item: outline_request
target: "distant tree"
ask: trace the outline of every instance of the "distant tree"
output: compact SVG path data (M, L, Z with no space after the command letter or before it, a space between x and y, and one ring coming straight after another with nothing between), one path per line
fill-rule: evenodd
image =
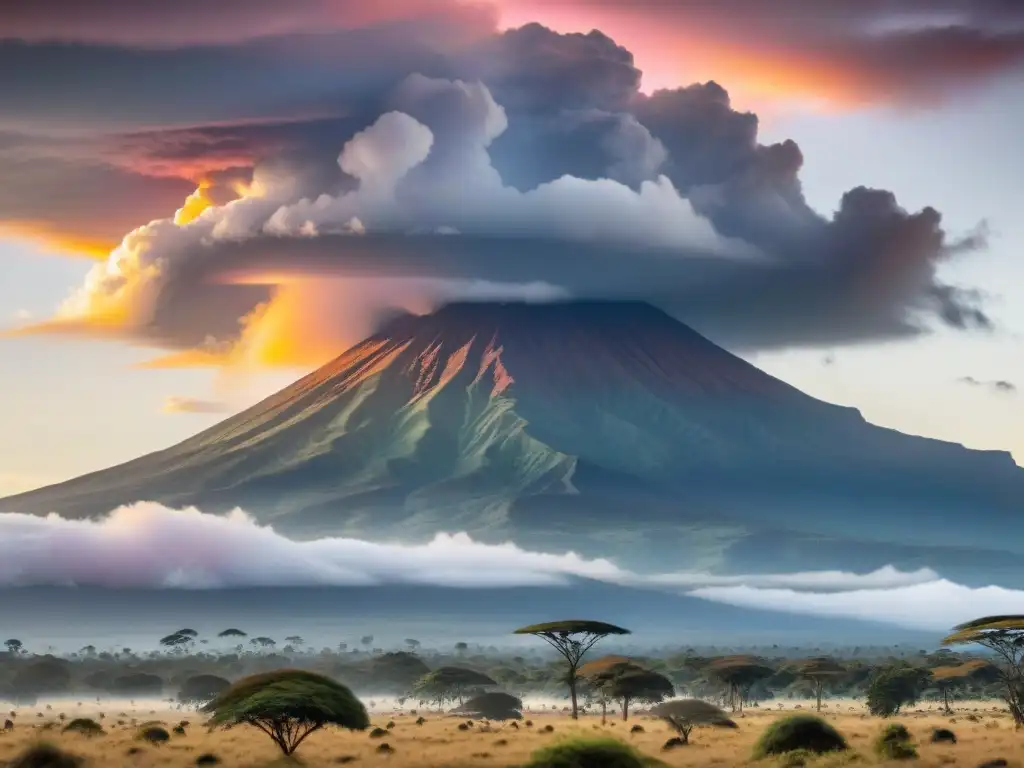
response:
M345 642L339 642L337 648L338 646L338 651L343 653L347 651L349 645Z
M294 635L285 638L286 643L295 647L299 647L305 644L304 639L300 636Z
M674 689L671 681L659 673L627 661L610 666L594 675L591 680L607 697L619 702L623 721L628 721L629 706L634 701L652 704L659 703L665 699L674 696Z
M978 644L994 652L998 660L997 667L1001 684L1004 690L1003 695L1017 728L1024 726L1024 615L1001 615L981 618L956 626L951 634L944 639L943 645L959 645Z
M243 678L203 707L203 711L211 714L211 725L248 724L266 733L286 756L292 754L309 735L328 725L333 725L352 730L365 730L371 723L363 705L348 688L326 677L308 671L284 669Z
M16 638L12 638L5 641L4 644L7 649L7 651L13 655L18 655L24 651L24 647L22 641Z
M568 668L565 679L570 691L572 718L578 720L577 682L578 669L586 653L602 639L610 635L623 635L630 634L629 630L614 625L596 621L584 620L565 620L527 626L516 630L513 634L527 634L539 637L549 643L567 662Z
M866 695L866 702L870 713L875 716L888 717L898 714L902 707L915 704L930 681L932 676L927 669L912 666L903 662L899 662L875 669L868 683Z
M677 699L659 704L652 709L650 714L665 721L677 731L680 741L684 744L688 744L690 734L695 727L702 726L711 726L727 728L737 728L736 723L720 708L710 703L696 699Z
M474 719L482 719L498 721L522 719L523 704L521 699L504 692L491 692L478 695L467 701L454 712Z
M462 641L455 643L454 648L456 654L461 656L467 652L469 647L467 643Z
M371 659L365 665L366 673L373 690L380 690L386 692L407 693L417 680L430 672L429 667L417 655L403 651L396 651L382 654Z
M948 714L952 713L951 703L960 693L963 689L973 682L977 683L998 682L1002 679L1000 671L995 665L979 658L959 663L941 665L930 670L933 682L941 697L943 704L943 711Z
M360 641L362 645L367 647L371 646L374 640L374 635L367 635L362 637Z
M175 634L181 635L193 638L193 639L198 637L198 633L196 630L189 628L181 629L174 633Z
M407 638L404 642L409 649L414 651L420 647L420 641L414 638Z
M228 628L218 634L218 638L225 638L246 637L247 633L239 629L235 628Z
M33 701L38 697L66 693L70 690L71 680L70 668L68 663L52 656L45 656L36 661L32 662L19 669L13 677L9 686L19 701Z
M230 687L230 681L218 676L207 674L201 674L187 678L182 684L177 699L184 704L195 705L204 704L214 699Z
M757 682L771 676L775 672L772 668L755 657L742 655L722 657L712 660L707 669L709 675L714 679L728 686L729 690L729 697L732 709L742 711L744 701L748 696L751 687Z
M466 691L497 685L495 681L486 674L470 669L458 667L446 666L428 673L418 680L413 687L413 692L420 696L421 700L436 702L441 708L446 701L458 701L461 707Z
M823 690L827 682L837 680L847 675L847 669L833 659L826 657L815 657L795 662L792 666L797 675L813 683L816 699L816 709L820 713Z
M276 642L268 637L260 636L251 639L250 644L257 647L265 649L276 646Z
M168 648L175 649L183 647L191 643L193 639L191 635L176 632L165 636L158 641L160 645Z

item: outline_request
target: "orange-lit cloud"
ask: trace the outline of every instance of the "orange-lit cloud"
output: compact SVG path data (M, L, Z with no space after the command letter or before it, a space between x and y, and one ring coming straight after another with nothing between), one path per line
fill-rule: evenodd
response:
M37 241L47 249L67 255L84 257L94 259L105 259L117 244L117 240L98 239L96 240L80 236L72 232L63 231L53 222L2 221L0 225L0 238L23 239Z
M644 71L644 91L712 80L724 84L745 106L777 100L799 100L834 108L855 107L870 103L930 103L942 99L949 91L1024 67L1024 4L973 4L965 0L901 0L885 5L859 0L770 0L719 0L713 3L697 0L499 0L501 26L508 28L536 21L563 32L599 29L635 53L638 67Z
M185 225L195 220L204 211L212 206L213 202L208 196L209 183L203 182L197 188L194 192L187 197L181 208L176 211L173 217L174 223L180 226Z
M215 414L227 411L226 404L216 401L178 396L172 396L165 399L162 409L164 413L175 414Z
M32 149L48 163L34 168L32 208L51 208L52 220L83 225L122 213L128 233L50 320L21 330L117 336L167 352L143 367L316 365L365 334L380 309L420 309L440 299L497 290L521 297L564 295L651 297L681 305L726 343L754 347L895 337L922 331L907 318L930 317L959 328L990 326L974 295L936 281L936 264L955 250L935 211L908 212L887 191L856 188L843 197L836 215L824 216L807 205L799 179L804 157L795 142L759 144L757 116L735 108L725 87L711 82L643 94L633 53L601 32L560 35L536 23L438 53L419 37L419 25L352 39L361 64L338 82L333 46L309 43L314 52L260 45L275 76L233 101L271 104L267 113L226 125L213 89L196 101L209 122L169 130L102 131L85 144L100 154L96 163L50 139ZM740 31L725 13L680 14L649 3L646 17L628 7L569 0L546 13L595 10L597 21L627 36L650 33L643 52L710 61L726 74L750 78L761 92L794 93L830 88L853 99L879 66L846 66L862 53L824 15L810 16L788 31L762 12ZM123 203L127 188L151 207L151 184L169 201L153 219L138 221L139 209ZM340 105L334 117L290 123L281 113L322 108L326 93ZM235 74L267 66L248 48L252 58L235 62L233 49L217 49L216 60ZM848 46L820 59L820 40L830 36ZM0 192L0 220L22 197ZM458 71L459 77L422 74L433 67ZM130 113L133 106L109 100L108 110ZM906 68L897 80L903 88L918 75ZM693 44L669 50L686 32ZM133 53L157 67L151 50ZM61 198L67 173L79 174ZM237 80L240 95L254 80ZM300 69L281 50L300 56ZM195 87L211 82L205 70Z

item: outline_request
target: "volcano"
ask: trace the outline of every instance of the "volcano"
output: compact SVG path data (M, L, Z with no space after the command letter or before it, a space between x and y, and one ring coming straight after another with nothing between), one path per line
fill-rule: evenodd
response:
M464 531L484 542L514 541L523 547L607 556L644 570L773 571L937 566L966 583L1020 581L1018 561L1024 550L1024 473L1006 453L976 451L871 425L855 410L816 400L729 353L645 302L553 303L455 303L426 316L403 315L325 366L268 399L176 446L103 471L0 501L2 510L83 518L141 499L220 513L238 506L284 533L301 538L342 535L371 540L423 541L440 532Z

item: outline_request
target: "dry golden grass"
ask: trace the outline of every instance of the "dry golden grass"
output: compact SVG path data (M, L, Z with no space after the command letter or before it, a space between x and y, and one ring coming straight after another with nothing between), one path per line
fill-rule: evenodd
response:
M533 727L475 723L469 730L458 730L461 719L421 710L428 722L418 727L413 714L382 714L373 716L373 725L383 727L391 720L395 725L387 736L372 740L367 734L332 730L313 735L296 752L306 766L378 766L390 768L456 768L472 766L516 766L526 762L532 750L567 736L613 735L671 766L778 766L778 761L752 762L749 757L754 743L768 722L794 711L791 703L784 712L774 709L750 710L738 719L739 730L697 729L689 746L662 753L661 747L672 734L667 726L642 714L601 727L599 716L585 715L575 723L562 713L530 713ZM165 746L148 746L135 740L136 730L127 719L122 727L109 712L103 723L108 735L94 738L61 733L59 721L46 731L33 713L22 709L13 732L0 734L0 765L32 743L43 739L88 759L88 766L98 768L161 766L177 768L192 766L202 753L215 753L225 768L282 765L281 754L265 735L247 726L209 733L195 713L163 712L153 716L148 710L126 713L141 723L155 718L164 721L168 730L183 718L191 721L185 735L173 735ZM998 756L1024 768L1024 732L1015 732L1008 713L993 710L992 702L964 703L951 718L931 708L906 713L894 719L909 727L921 755L915 766L972 768ZM872 742L886 721L868 716L853 702L832 702L829 710L821 713L839 729L862 759L825 757L808 765L825 767L843 765L898 765L877 762L872 753ZM932 728L951 728L960 740L954 745L928 743ZM375 752L383 741L395 748L392 756ZM642 725L644 732L630 734L633 725ZM550 724L553 733L541 730Z

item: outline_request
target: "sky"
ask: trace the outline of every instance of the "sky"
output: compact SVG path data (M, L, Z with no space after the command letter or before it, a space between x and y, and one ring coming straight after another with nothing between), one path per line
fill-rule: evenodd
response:
M1020 124L1024 121L1024 7L1005 0L820 0L620 1L293 0L95 1L85 15L77 0L39 0L6 6L0 24L0 378L0 496L27 490L121 462L179 441L283 386L368 334L382 311L396 307L424 311L451 295L590 295L652 299L718 343L814 396L858 408L873 423L1024 457L1024 283ZM510 259L494 241L519 244L522 254Z

